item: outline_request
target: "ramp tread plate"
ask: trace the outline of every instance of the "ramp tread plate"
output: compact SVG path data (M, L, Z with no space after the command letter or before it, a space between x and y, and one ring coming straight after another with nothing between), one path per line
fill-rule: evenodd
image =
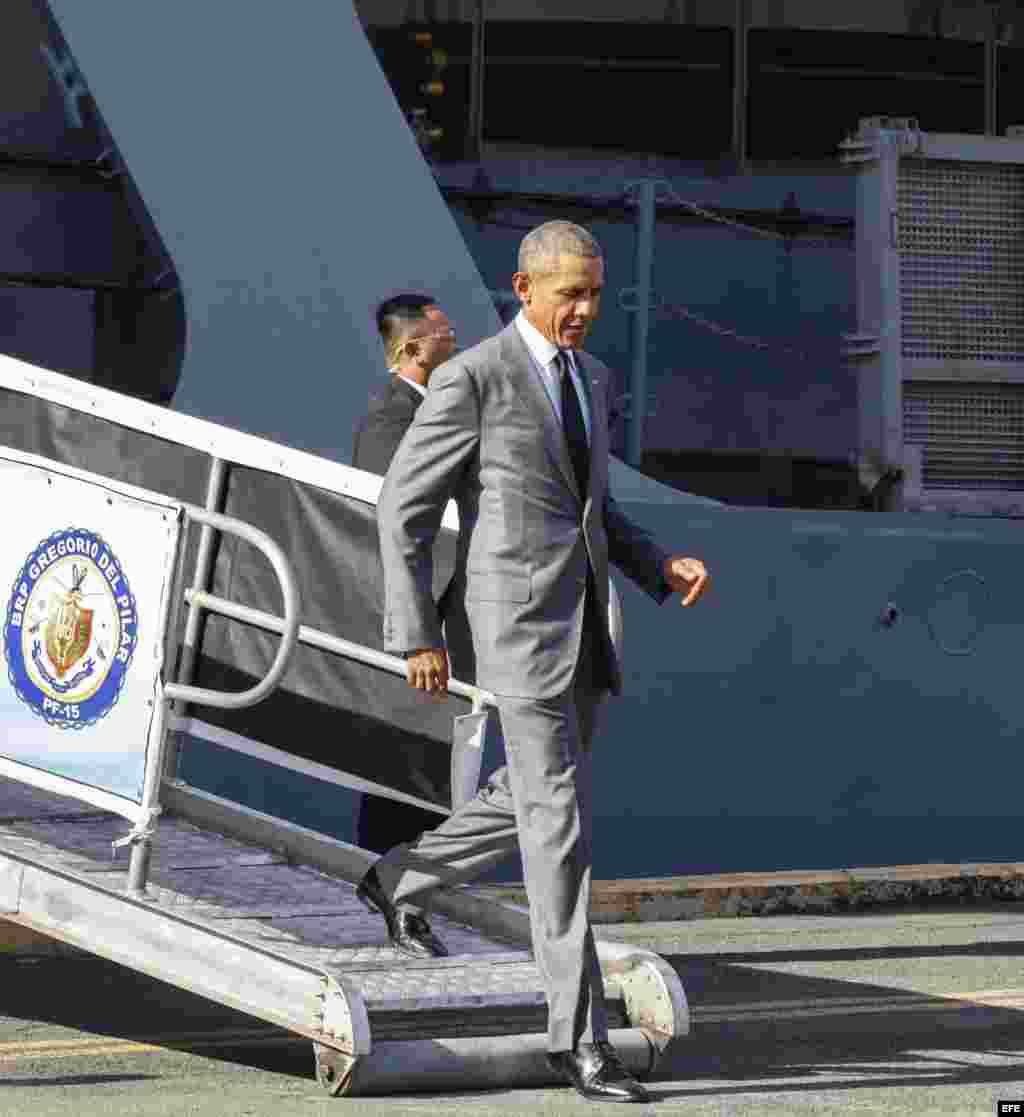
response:
M412 1012L404 1010L371 1009L369 1014L374 1041L520 1035L547 1032L548 1012L546 1003L500 1004L486 1005L469 1009L431 1006L430 1012ZM605 997L609 1028L624 1028L632 1026L621 998Z
M298 965L332 975L357 989L365 999L376 1038L394 1040L543 1032L547 1025L547 1006L540 975L529 953L486 938L470 928L435 914L430 921L451 952L447 958L418 962L398 956L387 941L383 920L357 902L354 886L305 866L291 864L271 851L202 830L179 819L165 819L158 826L147 906L210 928ZM69 801L35 792L17 797L9 793L12 786L0 780L0 851L88 880L106 892L122 893L127 884L127 857L124 850L112 861L110 843L127 832L126 821L103 813L68 810ZM607 1007L613 1026L626 1019L621 999L611 996Z
M0 778L0 825L28 819L106 817L106 813L74 799L39 790L15 781Z
M546 1032L548 1024L547 1004L501 1005L468 1011L464 1008L435 1008L429 1013L385 1010L370 1012L370 1023L375 1042L498 1036L534 1034ZM609 1013L609 1027L619 1026L610 1022L618 1019L618 1014Z
M160 820L154 845L148 898L154 906L198 922L206 922L227 933L305 964L384 968L406 965L389 945L382 917L367 911L356 898L354 885L303 866L289 863L270 851L210 832L176 818ZM111 842L125 835L129 823L116 816L98 812L79 818L67 812L67 799L0 779L0 816L10 803L16 805L19 820L0 824L0 851L83 876L112 891L122 892L127 884L128 857L122 848L114 860ZM430 921L455 958L492 957L509 952L508 944L487 939L476 931L435 914Z
M0 776L0 821L16 811L19 818L27 807L31 817L45 817L56 814L95 813L106 816L110 813L90 806L82 801L69 796L63 796L48 790L44 790L5 776Z
M268 851L208 832L176 819L160 820L153 848L153 867L222 867L256 859L263 864L270 860L281 864L284 859ZM75 825L69 825L62 819L51 820L46 818L17 821L4 828L69 853L75 853L94 859L101 869L109 869L111 864L112 842L124 836L131 829L128 822L113 815L97 813Z
M362 993L370 1009L400 1007L404 1010L414 1011L419 1007L471 1008L486 1003L494 1005L499 999L510 1005L544 1003L543 985L536 965L531 961L503 964L468 964L440 967L362 971L345 969L342 975ZM326 970L331 973L335 972L335 965L327 965Z

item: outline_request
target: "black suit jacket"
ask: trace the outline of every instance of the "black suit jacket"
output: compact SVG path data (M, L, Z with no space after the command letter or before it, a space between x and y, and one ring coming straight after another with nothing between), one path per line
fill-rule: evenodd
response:
M386 474L392 458L423 399L422 395L410 383L394 373L382 388L371 397L369 409L356 428L353 450L353 464L356 468L380 475Z
M393 374L371 398L368 410L356 428L353 450L353 465L357 468L381 475L386 474L392 458L423 399L422 395L402 377ZM356 845L382 854L402 841L412 841L423 832L438 825L442 816L412 805L373 795L362 795L356 827ZM410 745L410 757L416 757L418 763L429 762L422 754L422 745ZM441 750L436 750L435 757L440 755Z

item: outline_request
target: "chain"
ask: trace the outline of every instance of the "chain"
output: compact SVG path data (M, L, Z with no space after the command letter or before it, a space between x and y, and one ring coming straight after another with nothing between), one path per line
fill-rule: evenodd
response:
M660 179L655 181L655 202L663 204L667 202L683 207L703 219L749 234L772 240L784 242L788 246L797 241L803 246L824 247L834 251L837 247L852 250L853 244L849 238L831 238L795 235L745 224L680 196L668 181ZM637 185L632 183L626 186L626 196L634 195Z
M682 318L703 329L739 344L765 352L781 352L804 361L819 363L827 358L824 353L815 353L803 347L747 335L712 320L682 304L663 303L656 297L651 309L659 317ZM743 232L771 240L784 242L788 249L797 237L792 235L745 224L680 196L667 180L654 180L655 204L671 203L682 207L704 219ZM799 243L819 247L853 249L850 239L833 239L818 237L799 237ZM635 293L635 289L620 292L620 305L629 312L637 309L626 296ZM626 184L625 194L635 202L639 183Z
M767 352L781 351L805 361L819 363L827 358L825 353L814 353L810 350L780 342L769 342L764 339L742 334L735 330L715 322L681 304L663 304L656 307L655 312L659 316L685 319L706 330L745 346Z

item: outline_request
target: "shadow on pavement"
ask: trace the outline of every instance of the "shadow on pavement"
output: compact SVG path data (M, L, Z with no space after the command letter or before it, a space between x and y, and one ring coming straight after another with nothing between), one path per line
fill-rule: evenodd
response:
M727 953L693 953L664 955L683 981L692 1012L691 1032L663 1057L654 1075L653 1091L661 1099L852 1090L893 1087L1019 1084L1024 1075L1024 993L1005 1004L979 1002L864 981L785 973L766 968L783 963L974 957L1016 957L1024 953L1024 941L958 945L765 950ZM984 1066L953 1056L952 1052L1010 1060L1005 1066ZM658 1081L702 1079L694 1088L658 1090ZM952 1053L947 1059L936 1053L944 1048Z
M1024 953L1024 941L947 946L809 949L665 955L683 980L694 1017L692 1031L661 1062L654 1078L654 1092L662 1099L750 1093L859 1090L868 1087L1019 1083L1024 1076L1024 1010L1012 1004L982 1004L865 981L793 974L766 969L774 963L972 956L1017 957ZM25 1023L73 1028L95 1035L157 1044L215 1060L312 1080L313 1060L309 1041L113 963L91 958L59 958L30 963L0 959L0 986L4 990L0 1037L25 1039ZM130 1080L146 1075L86 1075L48 1078L4 1079L7 1086L78 1084ZM999 1067L966 1064L952 1056L953 1051L1014 1061ZM700 1079L700 1086L678 1089L680 1081Z

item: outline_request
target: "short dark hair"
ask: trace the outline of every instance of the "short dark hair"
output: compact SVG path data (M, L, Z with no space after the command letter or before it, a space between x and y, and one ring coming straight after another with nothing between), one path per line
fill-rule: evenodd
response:
M428 295L416 293L402 293L381 302L376 311L376 322L390 367L397 361L399 343L408 327L412 324L426 319L426 309L436 304L436 299Z

